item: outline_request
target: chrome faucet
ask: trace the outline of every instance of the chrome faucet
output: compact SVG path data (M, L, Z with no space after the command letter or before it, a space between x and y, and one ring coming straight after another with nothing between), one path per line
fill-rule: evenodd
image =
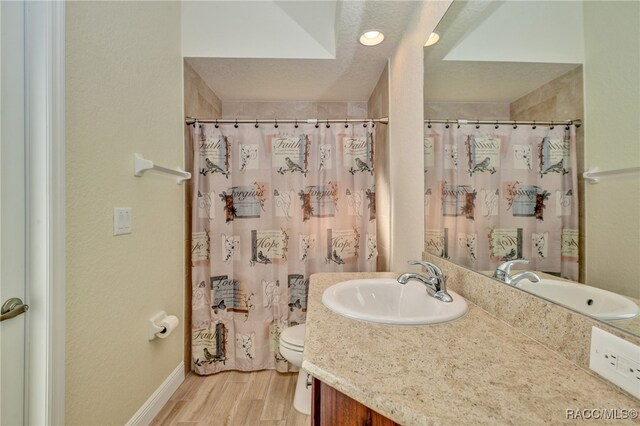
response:
M539 276L533 272L528 271L524 271L513 275L511 275L511 267L515 264L528 264L530 260L522 259L517 259L502 263L496 270L493 277L503 282L510 285L515 285L523 279L528 279L533 282L539 282L540 280Z
M424 284L429 295L443 302L452 302L453 298L446 291L446 278L439 267L432 263L424 261L409 261L408 263L412 265L422 265L431 276L427 277L417 273L405 273L399 276L397 280L400 284L405 284L410 280L416 280Z

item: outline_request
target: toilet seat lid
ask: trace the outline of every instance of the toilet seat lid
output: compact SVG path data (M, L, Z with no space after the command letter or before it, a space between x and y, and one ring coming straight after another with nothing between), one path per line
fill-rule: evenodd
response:
M304 347L305 324L300 324L292 327L289 327L282 331L280 338L283 342L293 346Z

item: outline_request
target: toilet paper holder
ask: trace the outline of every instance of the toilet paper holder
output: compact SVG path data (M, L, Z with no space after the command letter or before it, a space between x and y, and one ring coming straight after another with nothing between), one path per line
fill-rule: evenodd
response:
M157 334L162 334L167 333L167 328L158 324L165 319L167 315L165 311L161 311L149 319L148 334L148 340L153 340L157 337Z

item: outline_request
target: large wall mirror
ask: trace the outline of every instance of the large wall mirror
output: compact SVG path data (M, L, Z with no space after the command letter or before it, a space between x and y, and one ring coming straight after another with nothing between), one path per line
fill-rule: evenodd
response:
M519 282L510 284L640 336L640 116L640 3L633 1L454 1L435 31L440 40L424 49L425 251L498 279L496 269L510 260L530 262L516 262L509 274ZM596 168L602 173L596 184L582 174ZM534 271L541 280L520 274L524 271Z

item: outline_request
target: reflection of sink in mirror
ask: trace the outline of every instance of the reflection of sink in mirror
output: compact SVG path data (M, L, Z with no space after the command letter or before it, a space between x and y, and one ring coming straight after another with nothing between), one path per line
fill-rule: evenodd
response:
M448 303L440 301L429 295L423 285L412 280L403 286L394 279L362 279L341 282L326 289L321 300L325 306L336 313L350 318L369 322L398 325L416 325L442 323L459 318L467 312L467 305L465 300L455 292L449 291L454 301Z
M640 309L637 304L625 297L609 291L573 282L547 279L543 279L537 284L526 279L519 282L516 287L582 313L601 320L616 320L633 318L640 313Z

